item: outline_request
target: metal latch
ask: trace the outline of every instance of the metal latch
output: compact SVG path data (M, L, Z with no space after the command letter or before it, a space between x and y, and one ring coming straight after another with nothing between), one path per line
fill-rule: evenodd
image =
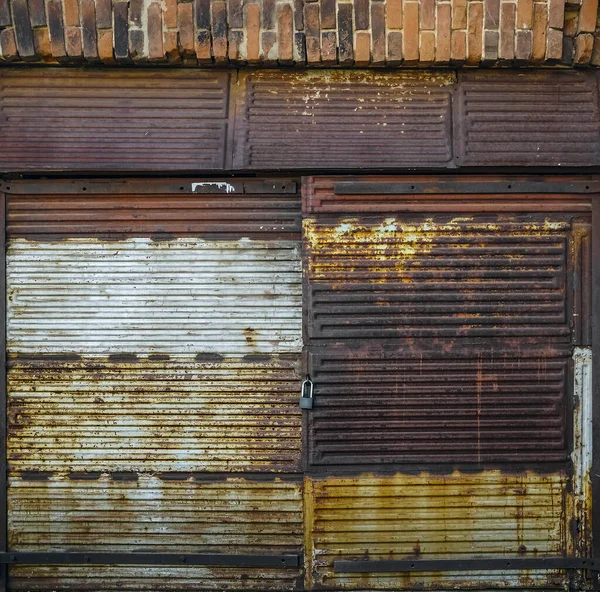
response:
M299 400L299 405L301 409L312 409L314 401L313 397L314 389L314 385L308 373L305 380L302 383L301 392L301 396Z

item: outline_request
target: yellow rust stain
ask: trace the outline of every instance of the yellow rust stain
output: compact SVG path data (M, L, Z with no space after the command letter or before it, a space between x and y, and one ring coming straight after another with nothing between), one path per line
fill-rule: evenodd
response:
M367 474L351 477L305 478L306 586L326 585L335 589L411 589L469 588L482 581L491 587L555 585L562 575L556 572L514 572L503 574L420 573L390 574L355 574L333 573L334 561L357 559L410 559L555 556L563 554L566 548L568 535L564 526L567 478L564 473L540 474L529 472L508 475L497 470L486 470L476 474L467 474L456 471L447 475L430 474L381 476Z

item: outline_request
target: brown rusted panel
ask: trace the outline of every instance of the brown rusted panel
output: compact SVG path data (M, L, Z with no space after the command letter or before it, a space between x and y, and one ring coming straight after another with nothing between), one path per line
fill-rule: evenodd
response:
M126 70L120 71L55 69L37 70L4 70L0 75L0 132L3 140L0 149L0 170L10 172L40 170L86 170L129 171L133 170L164 171L209 169L216 170L224 168L227 130L229 73L225 72L153 70L151 74L141 71Z
M543 475L530 472L513 475L491 469L474 474L455 472L445 475L422 473L418 475L397 474L387 477L365 474L355 477L305 478L305 503L307 538L305 559L308 584L317 589L340 590L417 590L523 588L564 588L568 575L555 571L392 573L334 573L333 561L344 559L418 559L558 556L563 553L569 536L565 524L567 476L564 472Z
M451 131L451 96L455 75L448 73L404 72L386 73L330 71L285 72L277 71L259 71L242 76L239 92L242 104L239 108L236 150L236 161L241 168L270 170L277 169L306 169L310 167L339 169L354 168L396 168L404 166L435 167L450 167L453 161Z
M349 470L360 470L361 465L484 463L504 462L530 466L542 462L565 462L568 457L566 433L566 406L569 376L569 354L566 348L551 355L533 346L502 353L502 346L467 349L448 346L449 352L428 351L414 344L405 343L397 347L370 342L361 347L316 348L310 355L309 367L315 386L315 405L309 417L309 459L312 466L344 465Z
M11 480L10 499L10 549L26 551L70 550L77 551L122 551L254 554L302 553L303 536L302 511L302 486L299 479L260 481L237 477L228 477L206 480L193 475L173 480L160 475L134 474L127 479L115 475L97 473L66 476L51 476L41 479L15 474ZM94 590L294 590L300 574L300 569L268 569L221 567L117 566L86 566L82 567L32 566L11 569L10 587L14 590Z
M7 216L7 229L9 236L37 240L53 240L74 236L115 238L148 236L164 239L175 236L193 236L223 239L246 237L255 239L268 238L284 238L299 241L301 224L300 187L296 180L252 180L204 179L200 178L168 181L138 180L113 181L83 180L75 182L53 181L9 182L5 184L10 194Z
M591 221L576 221L573 225L572 238L570 242L571 256L571 266L570 273L573 285L572 289L573 299L573 344L589 346L591 342L592 309L591 304L592 299L591 290L592 286L591 277Z
M581 72L490 72L480 71L459 73L454 135L456 143L457 164L464 166L586 166L600 164L600 115L598 105L597 86L594 74Z

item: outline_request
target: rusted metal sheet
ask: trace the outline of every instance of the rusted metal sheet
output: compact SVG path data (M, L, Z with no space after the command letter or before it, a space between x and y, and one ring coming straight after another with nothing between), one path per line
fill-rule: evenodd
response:
M24 70L3 69L0 75L0 133L3 140L0 149L0 170L12 172L31 170L82 170L133 171L223 169L225 164L228 112L229 76L227 72L159 70L149 72L130 70L118 71L63 69Z
M354 470L362 465L405 465L473 463L478 464L505 462L518 465L546 462L566 463L568 456L566 417L569 352L550 354L532 346L505 353L482 345L476 354L470 349L448 346L449 352L442 352L404 343L397 347L370 342L359 347L315 348L309 359L309 369L315 385L315 405L309 416L309 461L313 467L343 465Z
M242 75L240 80L234 164L236 168L269 170L278 169L298 169L397 168L403 166L444 167L453 165L451 118L452 93L455 76L451 73L405 72L384 73L335 71L300 72L260 71Z
M459 73L456 100L456 125L454 131L457 164L464 166L582 166L597 164L600 158L600 114L598 104L596 76L592 73L571 71L565 72L491 72L480 71Z
M528 472L518 475L505 474L498 470L489 470L474 474L455 472L446 475L423 473L416 475L375 476L368 474L352 477L305 478L307 528L306 571L309 584L319 589L379 590L422 590L496 588L563 588L568 580L565 572L549 571L417 573L334 573L334 562L345 559L419 559L453 557L540 557L561 555L566 546L569 535L565 523L567 475L563 473L545 475Z
M13 476L10 491L10 546L12 550L44 551L48 549L90 551L191 552L206 553L227 551L240 554L302 553L303 537L302 508L302 483L298 480L251 480L240 477L225 477L204 480L200 476L172 480L153 475L113 476L89 473L78 476ZM247 589L252 590L294 590L300 574L300 569L215 567L117 566L44 567L11 567L10 587L15 590L201 590Z

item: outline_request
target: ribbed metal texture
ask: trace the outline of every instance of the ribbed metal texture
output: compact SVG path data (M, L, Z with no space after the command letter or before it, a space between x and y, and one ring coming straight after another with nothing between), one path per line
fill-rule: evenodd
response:
M279 353L301 351L301 275L299 245L293 241L206 241L198 239L177 239L159 241L143 238L106 242L92 238L80 238L52 243L41 243L18 239L11 240L7 255L8 317L7 333L10 353L42 353L115 354L119 353L192 354L211 352L227 354Z
M405 217L377 216L307 219L305 225L311 315L308 328L310 337L337 339L399 337L493 337L508 336L557 338L570 339L570 329L566 312L566 274L568 261L567 240L571 224L563 218L545 216L461 217L443 216Z
M297 402L300 377L297 356L252 356L236 358L207 355L205 361L136 359L121 362L99 359L68 362L42 358L28 361L11 361L9 373L9 460L11 471L105 472L130 471L134 473L220 471L296 471L300 469L301 435L301 417Z
M411 356L406 347L379 347L368 345L354 350L328 348L326 353L315 352L311 357L311 375L315 383L315 407L310 416L310 461L312 465L421 464L510 462L515 463L562 462L567 460L565 410L568 381L568 353L562 356L549 356L529 350L503 354L482 351L476 356L465 350L444 355L422 351L420 356Z
M270 170L277 168L300 169L312 167L323 168L396 168L400 166L447 166L452 160L451 119L451 96L453 75L421 73L350 73L341 71L292 73L270 71L248 74L246 83L244 123L238 136L238 152L243 155L238 164L243 168Z
M261 482L238 478L209 481L191 477L180 481L162 479L157 476L131 474L129 480L97 474L78 478L55 477L28 481L15 475L11 481L9 504L11 549L35 551L55 550L177 552L193 553L228 552L243 554L302 553L302 496L300 483L279 481ZM113 567L48 567L19 567L11 570L11 589L20 590L221 590L227 589L292 590L299 570L216 567Z
M443 476L424 473L414 476L400 474L390 477L363 476L354 478L330 478L307 481L307 511L310 546L308 570L317 586L332 590L417 589L471 588L554 587L565 583L565 576L549 572L468 573L370 574L353 574L333 573L333 561L343 559L379 559L508 556L559 556L565 545L566 534L563 525L565 475L559 474L544 476L533 473L518 475L502 474L498 471L485 471L474 475L455 473Z
M460 74L456 100L458 107L458 129L454 131L458 147L459 164L492 166L507 165L563 165L583 166L597 163L600 156L600 115L598 105L596 77L591 73L565 72L544 72L521 74L505 72L466 72Z
M216 72L153 71L151 75L141 71L64 70L20 71L5 69L0 76L0 134L3 140L0 149L0 171L46 170L168 170L224 169L228 110L228 73Z

